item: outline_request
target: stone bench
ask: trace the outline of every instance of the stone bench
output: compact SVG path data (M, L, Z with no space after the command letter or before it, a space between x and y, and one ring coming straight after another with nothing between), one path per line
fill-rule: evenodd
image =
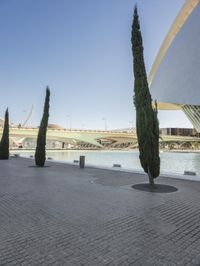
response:
M184 175L187 175L196 176L196 172L190 171L184 171Z

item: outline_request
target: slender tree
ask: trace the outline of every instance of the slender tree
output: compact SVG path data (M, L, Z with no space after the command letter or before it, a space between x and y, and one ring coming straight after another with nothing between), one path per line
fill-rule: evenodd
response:
M45 163L46 157L46 136L48 124L49 112L50 93L50 91L48 87L46 89L46 95L45 99L43 115L40 125L37 138L37 143L35 155L35 162L36 166L43 167Z
M143 45L141 32L137 9L137 6L135 6L134 13L132 28L132 34L131 41L132 45L133 61L133 67L135 80L134 81L134 102L136 109L136 126L137 134L139 149L141 166L148 175L150 185L154 186L154 179L159 176L160 170L159 143L159 123L157 117L157 104L155 101L155 108L152 107L152 100L148 84L145 66L143 52Z
M0 158L1 160L5 160L9 159L9 114L8 109L7 107L5 114L4 127L2 136L0 144Z

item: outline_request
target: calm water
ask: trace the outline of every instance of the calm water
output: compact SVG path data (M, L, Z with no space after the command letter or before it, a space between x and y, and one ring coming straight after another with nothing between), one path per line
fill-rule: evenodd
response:
M86 159L86 163L96 165L103 166L107 166L111 167L114 163L117 164L121 164L122 168L126 168L136 170L142 170L140 165L137 151L75 151L48 151L47 156L51 157L56 160L62 161L73 162L73 160L78 160L80 155L85 155ZM200 176L200 153L176 153L164 152L160 154L161 160L161 172L182 173L186 170L195 171ZM19 153L23 156L29 156L35 154L32 152L22 151L18 151L13 153Z

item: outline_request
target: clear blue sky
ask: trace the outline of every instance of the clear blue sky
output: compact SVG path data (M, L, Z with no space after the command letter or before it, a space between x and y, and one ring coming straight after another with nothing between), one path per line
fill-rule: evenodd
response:
M104 122L101 118L107 118L108 129L131 127L131 121L135 121L135 111L132 103L133 91L132 57L130 39L132 16L135 0L0 0L0 32L1 36L0 49L0 87L1 91L0 100L0 113L2 117L6 107L9 106L11 121L15 123L22 123L25 119L26 113L34 104L34 113L29 124L38 125L42 112L46 84L49 85L51 90L50 123L56 123L69 128L69 114L71 118L73 128L104 128ZM168 31L170 26L186 0L139 0L138 5L144 42L146 67L148 72L162 43ZM159 112L160 127L171 126L192 126L181 112Z

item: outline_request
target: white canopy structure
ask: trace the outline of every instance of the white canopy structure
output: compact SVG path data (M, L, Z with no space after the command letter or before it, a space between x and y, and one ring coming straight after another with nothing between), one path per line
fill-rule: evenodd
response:
M158 103L158 108L161 110L183 110L198 132L200 132L200 25L200 0L187 0L170 29L162 45L150 72L148 79L152 96L152 99L157 99Z

